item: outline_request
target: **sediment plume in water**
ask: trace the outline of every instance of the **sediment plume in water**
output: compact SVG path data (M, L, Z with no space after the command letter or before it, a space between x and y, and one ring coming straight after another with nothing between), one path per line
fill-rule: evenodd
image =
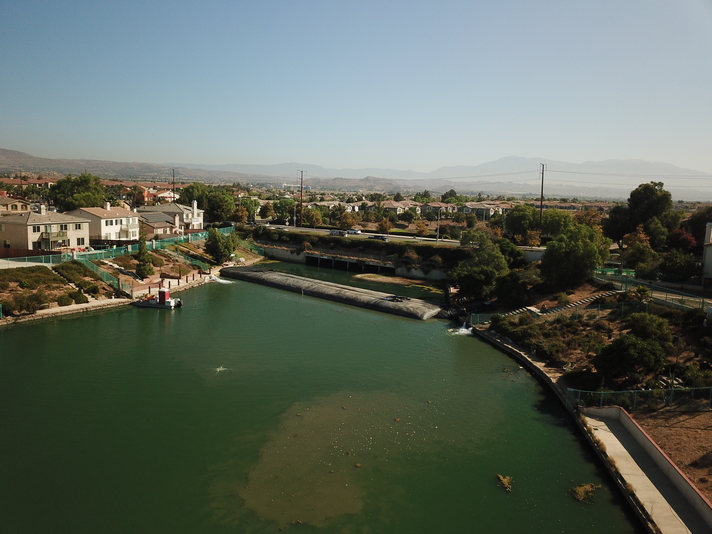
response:
M284 414L280 426L260 449L260 458L248 472L246 484L229 478L244 476L226 471L221 473L215 482L213 510L222 521L235 522L242 512L239 507L246 507L263 520L270 520L282 525L299 522L321 527L340 517L361 512L373 470L397 470L397 461L407 461L408 457L428 453L463 444L467 438L472 443L472 436L464 437L454 424L445 424L438 401L414 402L390 393L353 394L339 393L307 404L298 402Z

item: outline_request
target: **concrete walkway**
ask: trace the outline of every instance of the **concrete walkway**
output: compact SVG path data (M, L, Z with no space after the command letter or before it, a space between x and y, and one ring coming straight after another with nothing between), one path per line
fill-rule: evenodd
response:
M626 482L633 486L636 495L663 534L709 534L710 528L669 479L624 427L622 423L614 419L586 415L585 418L594 435L604 444L607 455L614 461L617 468Z

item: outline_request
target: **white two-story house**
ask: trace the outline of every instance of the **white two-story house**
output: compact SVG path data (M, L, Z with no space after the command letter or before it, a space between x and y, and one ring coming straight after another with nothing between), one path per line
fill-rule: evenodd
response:
M89 229L90 239L95 242L100 241L135 241L139 239L139 218L138 214L121 207L112 206L107 202L103 208L93 207L82 207L65 214L85 218L89 220Z

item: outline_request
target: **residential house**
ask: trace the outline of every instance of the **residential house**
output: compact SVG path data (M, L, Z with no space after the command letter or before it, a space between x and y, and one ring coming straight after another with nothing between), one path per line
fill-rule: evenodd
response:
M457 211L457 205L448 203L438 202L432 202L421 205L421 211L439 213L437 212L446 213L453 213Z
M494 214L502 214L502 209L499 205L486 202L467 202L458 210L467 215L474 214L479 221L489 221Z
M176 203L170 203L153 206L143 206L138 208L137 211L140 214L151 212L157 212L172 216L178 214L181 225L185 228L185 231L196 230L203 230L204 226L204 210L197 208L197 201L194 200L191 207Z
M93 242L104 241L137 241L139 237L139 219L138 214L121 207L112 206L107 202L102 208L96 207L82 207L65 214L89 219L89 232L90 238Z
M0 215L4 215L24 213L31 211L30 202L21 199L11 198L13 197L0 196Z
M140 214L140 228L142 233L145 233L148 240L155 239L163 239L175 235L182 235L185 229L180 220L180 216L177 213L172 216L159 212L146 212Z
M89 218L65 214L48 212L43 204L39 213L29 212L13 215L6 215L0 218L0 245L5 248L32 250L57 250L65 248L75 248L89 245Z

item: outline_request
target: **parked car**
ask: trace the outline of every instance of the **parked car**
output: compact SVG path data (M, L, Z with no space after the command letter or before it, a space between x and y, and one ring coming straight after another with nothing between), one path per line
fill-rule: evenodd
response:
M387 242L389 241L389 238L385 236L381 235L372 235L368 237L370 238L368 239L375 239Z

